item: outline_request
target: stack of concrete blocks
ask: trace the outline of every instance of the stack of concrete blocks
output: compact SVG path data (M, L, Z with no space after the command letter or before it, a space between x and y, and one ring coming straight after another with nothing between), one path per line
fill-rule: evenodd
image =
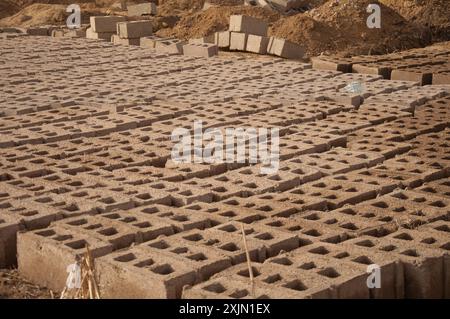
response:
M93 16L89 18L91 27L86 30L86 38L91 39L101 39L111 41L112 36L116 33L117 28L116 23L127 21L125 17L117 16Z
M147 2L149 3L145 3L130 5L128 5L128 16L132 17L156 15L157 13L157 8L156 4L152 2Z
M214 42L221 49L226 49L240 51L245 51L260 54L270 54L285 58L294 59L302 58L304 54L304 50L298 45L281 38L271 37L267 36L268 25L267 22L251 17L243 15L231 15L229 31L216 32Z
M140 46L140 41L142 37L152 36L152 26L151 21L132 21L130 22L123 22L117 23L117 34L112 36L112 43L119 45L133 45Z
M229 50L247 51L249 48L251 52L262 54L266 54L267 45L269 40L267 37L268 26L267 22L251 17L243 15L230 15L230 25L229 29L230 33ZM248 41L250 34L251 36L250 46L247 48Z
M183 54L186 55L196 56L203 57L211 57L218 54L218 46L214 42L214 35L210 35L202 38L190 39L188 43L183 46Z

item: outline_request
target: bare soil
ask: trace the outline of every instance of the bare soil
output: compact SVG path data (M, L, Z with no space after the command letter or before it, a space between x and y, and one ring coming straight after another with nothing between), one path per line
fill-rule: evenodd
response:
M244 14L263 19L269 23L271 35L282 37L305 46L307 53L311 56L322 54L381 54L429 45L429 44L450 39L450 1L444 0L319 0L305 1L305 6L310 9L304 13L282 15L273 10L250 6L244 6L242 0L158 0L158 16L152 18L156 35L173 36L183 39L205 36L228 28L229 16L233 14ZM65 6L73 1L63 0L21 0L17 1L7 0L0 0L0 26L26 27L47 24L64 24L66 17ZM88 22L89 15L108 14L127 14L119 9L118 0L83 0L81 4L83 15L83 22ZM366 25L366 20L369 14L366 12L367 4L378 3L381 7L382 29L369 29ZM204 10L205 1L211 6Z
M0 269L0 299L48 299L57 297L57 294L50 291L50 290L38 286L28 282L19 276L17 269Z

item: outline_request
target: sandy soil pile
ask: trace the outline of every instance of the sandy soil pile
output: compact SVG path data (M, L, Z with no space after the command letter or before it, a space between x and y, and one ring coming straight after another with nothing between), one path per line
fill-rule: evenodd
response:
M269 9L240 5L243 0L158 0L158 16L152 19L156 34L163 36L173 36L183 39L195 38L228 29L230 14L244 14L260 18L268 22L270 27L269 34L285 38L305 46L307 52L310 56L322 53L359 54L379 54L428 45L433 42L450 40L450 0L312 0L306 1L311 10L293 15L282 15ZM0 20L0 26L20 26L25 27L46 24L57 24L64 23L66 18L65 6L74 0L0 0L0 13L7 17ZM77 3L82 2L83 22L88 22L88 16L96 14L117 14L126 12L120 12L117 5L121 0L84 0ZM367 5L377 2L381 7L381 29L369 29L365 24L369 15L366 11ZM205 1L214 6L204 9ZM145 0L134 0L126 2L145 2Z
M450 0L380 0L382 3L396 11L411 23L415 23L424 27L427 27L432 31L433 41L449 40L450 36Z
M235 14L243 14L262 19L268 22L272 22L277 21L281 16L277 13L270 10L257 7L245 6L223 6L219 7L211 7L203 11L200 11L190 15L186 15L182 17L175 27L171 28L162 29L157 32L157 34L167 36L174 36L185 39L199 37L211 34L217 31L227 30L229 25L229 16Z
M330 0L320 6L304 14L313 20L297 15L278 22L273 29L274 34L285 37L297 43L308 43L309 52L313 54L331 50L343 53L350 52L360 54L379 54L426 45L430 43L430 36L427 29L410 23L392 9L375 0ZM369 4L379 4L381 8L381 29L369 29L365 23L370 14L365 10Z

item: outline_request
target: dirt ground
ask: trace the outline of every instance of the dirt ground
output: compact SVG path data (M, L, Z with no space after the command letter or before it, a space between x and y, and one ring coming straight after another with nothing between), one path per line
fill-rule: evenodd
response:
M323 54L381 54L429 45L429 44L450 39L450 1L444 0L325 0L307 1L309 10L303 13L284 15L270 9L242 5L243 0L210 0L208 8L204 9L205 0L158 0L158 16L152 18L156 35L173 36L183 39L205 36L228 28L228 22L230 14L244 14L260 18L269 22L270 28L269 34L286 38L291 41L304 45L309 56ZM18 1L0 0L0 26L16 26L25 27L48 24L63 24L66 18L65 6L73 1L61 0L22 0ZM90 15L113 14L127 14L119 8L119 0L83 0L81 4L83 15L83 22L87 23ZM368 29L366 25L367 14L366 9L369 3L378 3L381 7L382 29Z
M17 269L0 269L0 299L44 299L54 298L58 296L49 290L30 283L21 278L18 273Z

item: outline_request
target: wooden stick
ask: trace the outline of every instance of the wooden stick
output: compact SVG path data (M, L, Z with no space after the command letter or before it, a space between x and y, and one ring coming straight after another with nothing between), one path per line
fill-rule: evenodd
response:
M241 230L243 238L244 246L246 254L247 263L251 285L251 293L254 298L255 298L255 292L254 281L253 272L251 264L250 256L247 244L244 228L243 224L241 222Z

